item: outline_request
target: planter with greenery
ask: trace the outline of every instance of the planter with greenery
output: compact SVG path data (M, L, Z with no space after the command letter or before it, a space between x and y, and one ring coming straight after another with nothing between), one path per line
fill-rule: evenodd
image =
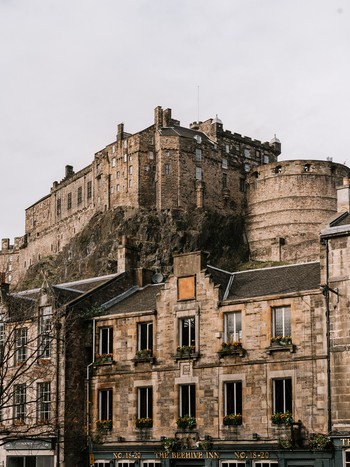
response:
M111 353L107 353L109 354L97 354L96 357L95 363L97 364L101 364L112 363L113 361L113 354Z
M221 350L218 352L219 356L232 355L238 355L242 356L244 354L244 350L242 346L242 343L238 341L234 341L236 342L224 342L223 341Z
M97 420L96 424L98 431L110 431L112 428L112 420Z
M136 420L136 427L140 429L148 428L152 428L153 424L153 419L151 418L140 418Z
M229 414L223 417L223 424L226 426L237 426L242 424L242 415L240 414Z
M288 412L277 412L272 415L271 420L273 424L281 426L290 426L293 422L293 418L291 413L287 411Z
M315 433L311 435L310 436L308 440L308 447L312 450L323 450L328 449L332 446L332 442L329 436L319 433Z
M195 417L191 417L188 415L184 415L186 416L180 417L178 418L176 422L177 426L182 429L191 429L195 427L196 425L196 419Z

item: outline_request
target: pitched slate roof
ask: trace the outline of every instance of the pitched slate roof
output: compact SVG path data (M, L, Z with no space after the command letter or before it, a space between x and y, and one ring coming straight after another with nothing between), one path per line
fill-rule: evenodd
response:
M261 296L284 294L319 289L320 281L320 262L306 263L247 271L235 273L228 295L228 300L243 299Z
M202 140L209 141L210 141L207 135L204 133L200 131L183 127L179 126L176 126L172 127L164 127L159 130L161 135L164 136L178 136L188 138L193 138L198 135L201 136Z
M156 310L156 297L164 287L164 283L160 284L150 284L142 288L134 287L121 296L104 303L101 307L104 312L109 314Z

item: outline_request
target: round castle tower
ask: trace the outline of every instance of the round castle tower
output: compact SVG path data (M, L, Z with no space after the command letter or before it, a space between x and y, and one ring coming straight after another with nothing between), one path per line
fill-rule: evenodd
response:
M321 224L332 217L337 211L337 196L336 187L342 184L343 177L349 177L350 169L346 166L329 161L307 160L293 160L268 164L259 167L248 175L247 182L247 205L246 228L247 237L251 260L266 261L303 262L319 260L319 235Z

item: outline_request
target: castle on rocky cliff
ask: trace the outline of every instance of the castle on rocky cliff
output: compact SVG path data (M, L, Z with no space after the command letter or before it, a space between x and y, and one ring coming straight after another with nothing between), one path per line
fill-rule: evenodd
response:
M48 194L25 210L25 236L16 237L13 244L7 238L2 240L0 255L0 271L8 283L16 285L28 268L44 257L58 254L67 243L88 224L93 215L120 207L187 210L198 209L209 209L224 214L244 216L246 225L246 239L252 259L263 260L305 262L317 258L320 225L337 211L337 198L336 187L349 177L349 167L329 161L315 161L311 160L277 162L281 151L280 141L275 137L269 142L262 142L224 129L222 121L218 117L201 122L193 122L188 128L181 126L178 120L173 119L171 110L157 107L154 112L154 124L134 134L126 133L123 123L118 125L116 139L94 155L94 161L76 173L71 165L66 165L64 178L59 182L55 181Z

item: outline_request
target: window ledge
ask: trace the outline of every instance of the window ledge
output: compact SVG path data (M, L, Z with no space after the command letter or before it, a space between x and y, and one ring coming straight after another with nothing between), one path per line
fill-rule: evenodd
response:
M290 353L294 353L296 350L296 346L293 344L283 344L273 343L266 349L266 352L267 354L271 354L272 352L285 351L289 351Z
M131 361L133 361L135 366L139 363L147 363L154 364L156 360L156 358L152 356L148 356L150 357L136 357Z
M219 359L227 356L237 356L244 357L246 352L245 349L241 348L238 349L222 350L218 352Z
M199 352L188 352L180 353L182 352L178 352L174 355L174 359L177 361L178 360L193 360L198 359L200 355Z

